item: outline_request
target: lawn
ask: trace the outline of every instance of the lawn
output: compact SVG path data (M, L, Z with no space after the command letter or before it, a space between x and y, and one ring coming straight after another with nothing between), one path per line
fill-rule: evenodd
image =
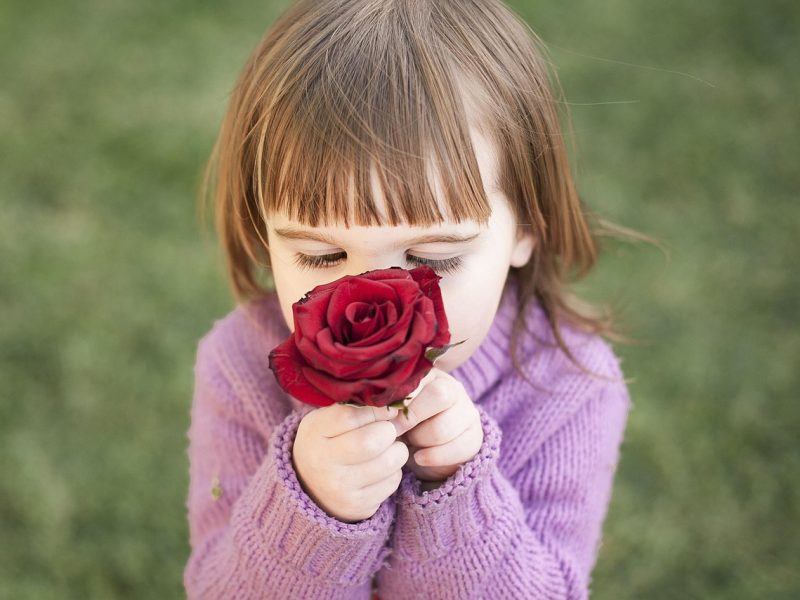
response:
M180 598L189 549L185 505L188 483L187 437L196 342L233 305L216 239L196 221L195 198L201 167L211 148L230 88L248 53L286 2L6 2L0 5L0 439L0 598L47 600L71 598ZM577 287L592 300L617 299L628 331L643 343L615 346L629 378L633 404L592 589L597 600L800 598L800 540L793 530L800 521L799 280L796 267L800 229L797 116L800 10L792 2L687 1L663 4L626 1L550 3L517 1L512 3L549 45L575 125L574 166L585 203L612 220L659 238L669 252L641 244L610 242L599 268Z

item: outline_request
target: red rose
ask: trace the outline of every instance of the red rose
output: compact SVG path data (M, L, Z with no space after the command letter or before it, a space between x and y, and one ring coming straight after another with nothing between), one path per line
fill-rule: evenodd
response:
M433 359L443 351L426 354L428 347L438 348L448 344L450 336L438 282L442 278L429 267L421 266L409 271L400 267L369 271L356 276L345 276L333 282L316 287L292 305L295 332L269 353L269 365L282 388L300 401L317 406L327 406L339 402L348 402L371 406L385 406L402 399L415 389L433 365Z

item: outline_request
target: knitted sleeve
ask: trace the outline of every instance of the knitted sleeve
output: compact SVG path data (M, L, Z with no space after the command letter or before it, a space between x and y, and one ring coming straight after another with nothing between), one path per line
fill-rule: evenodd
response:
M502 433L497 421L478 403L485 438L479 453L435 490L420 492L420 483L411 471L405 474L398 492L397 521L392 537L393 552L388 567L378 572L378 594L396 600L410 598L443 599L447 598L550 599L588 599L590 575L595 560L630 401L625 383L601 383L584 389L576 411L529 455L512 477L505 476L498 467ZM525 440L510 440L517 447Z
M198 347L189 439L190 486L187 503L191 551L184 573L184 585L189 599L303 598L336 599L369 598L372 577L387 556L386 543L396 508L390 496L371 518L355 523L345 523L329 516L302 490L291 461L292 445L303 413L296 411L277 417L271 432L253 426L253 418L242 410L250 387L234 376L235 370L227 361L222 369L213 336L205 337Z

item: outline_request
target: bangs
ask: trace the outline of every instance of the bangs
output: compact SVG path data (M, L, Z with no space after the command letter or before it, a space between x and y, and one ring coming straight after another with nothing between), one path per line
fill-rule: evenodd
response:
M470 138L470 128L479 125L466 117L464 91L454 79L458 72L445 50L421 43L436 37L408 30L408 23L401 18L383 18L379 15L343 14L332 20L304 23L304 31L293 34L324 39L324 53L313 43L307 43L301 56L270 61L271 65L284 65L286 72L269 77L274 82L281 82L282 88L265 91L271 105L261 107L252 141L254 148L246 154L254 157L252 188L257 191L262 220L277 211L309 227L334 224L431 226L447 220L487 222L491 212ZM373 196L376 187L386 202ZM368 28L360 19L371 18Z

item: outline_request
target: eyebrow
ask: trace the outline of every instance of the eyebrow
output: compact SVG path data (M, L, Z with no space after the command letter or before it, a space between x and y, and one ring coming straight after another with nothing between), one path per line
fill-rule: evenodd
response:
M341 246L331 236L321 233L289 227L274 229L277 236L287 239L312 240L330 244L336 246ZM461 243L471 241L479 236L480 232L468 235L442 234L429 234L409 239L405 241L403 245L409 245L431 243Z

